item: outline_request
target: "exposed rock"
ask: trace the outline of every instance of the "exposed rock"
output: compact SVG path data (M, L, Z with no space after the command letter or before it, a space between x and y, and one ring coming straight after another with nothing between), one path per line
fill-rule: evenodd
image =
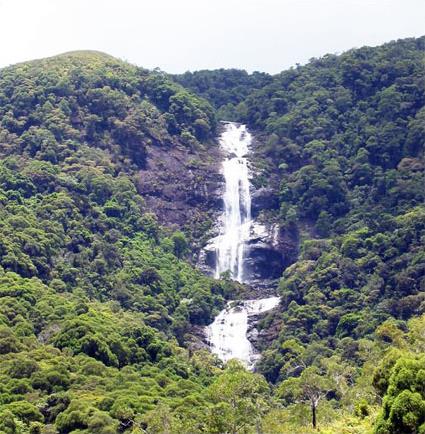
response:
M201 350L209 350L209 345L205 333L205 327L197 325L192 325L190 332L186 334L184 338L186 346L190 352L193 352Z
M282 269L281 264L282 262L280 253L275 251L269 234L264 226L254 222L251 231L251 236L247 243L245 263L245 280L250 281L257 280L272 279L280 276ZM217 257L216 246L217 237L210 239L206 245L202 249L199 255L198 265L201 270L208 274L213 275L215 270ZM274 261L270 262L272 256L274 256ZM273 270L269 269L271 263ZM274 269L279 267L279 271Z
M269 288L275 286L273 281L280 278L285 268L295 262L298 254L298 236L297 232L291 233L279 227L278 223L265 224L254 221L251 228L250 237L247 243L245 263L245 280L251 283L256 289L265 294L270 294ZM211 237L208 242L201 250L198 259L198 267L207 274L213 275L216 263L216 238L220 224L219 221L210 232Z
M220 172L220 164L222 160L221 152L218 146L211 146L207 149L191 152L186 148L174 146L169 148L152 146L149 150L146 168L140 171L137 186L139 193L143 195L147 208L156 214L161 224L170 227L179 227L190 233L195 241L199 240L205 233L205 228L209 220L216 220L216 215L222 207L222 194L223 178Z
M249 337L254 337L254 328L258 321L262 313L271 311L278 305L280 301L279 297L273 296L267 298L247 300L241 300L231 301L227 303L226 308L221 311L212 324L207 327L206 332L212 351L224 362L232 358L236 358L240 360L251 370L260 355L253 347ZM252 328L249 336L248 328Z
M280 277L282 273L284 261L282 252L278 250L278 241L277 237L278 231L278 227L274 225L268 227L257 222L252 223L250 238L248 244L245 263L246 265L245 272L245 276L248 281L253 281L267 279L275 279Z
M206 274L210 275L214 275L215 269L216 268L217 254L215 244L215 237L208 241L208 244L203 247L200 252L198 258L197 264L198 268L202 270Z
M269 347L271 342L278 338L279 333L282 328L282 321L278 314L278 310L277 308L259 315L252 317L248 324L248 329L247 336L250 341L256 350L260 352L265 348ZM267 327L261 327L261 323L267 316Z
M207 157L212 161L202 168L210 173L196 172L197 167L193 168L191 174L182 174L188 157L178 153L167 155L168 162L167 166L171 171L171 175L165 175L159 186L160 191L159 195L160 203L155 205L167 222L175 222L181 226L183 221L195 221L192 216L197 213L209 213L211 220L215 222L204 235L203 242L196 261L199 268L207 274L214 275L217 262L216 239L223 224L220 215L223 208L223 201L224 179L221 173L221 166L224 156L218 145L214 150L213 154ZM261 186L251 192L251 213L253 221L249 238L246 243L245 260L245 274L244 279L252 284L248 291L254 294L258 292L266 294L274 294L269 290L276 286L274 281L281 277L284 269L296 261L298 254L298 231L296 227L290 229L281 228L277 222L274 211L279 207L278 192L278 184L276 174L270 174L270 182L267 187ZM253 157L257 158L261 144L254 136L253 143ZM191 192L193 177L201 180L202 188ZM172 176L178 181L167 188L162 188L163 183L167 184ZM261 173L253 167L254 178L261 178ZM158 183L158 170L153 170L155 182ZM151 193L151 199L159 196Z
M49 325L41 330L37 337L38 341L44 344L48 343L52 338L54 336L60 332L61 328L60 324L56 323L52 323Z

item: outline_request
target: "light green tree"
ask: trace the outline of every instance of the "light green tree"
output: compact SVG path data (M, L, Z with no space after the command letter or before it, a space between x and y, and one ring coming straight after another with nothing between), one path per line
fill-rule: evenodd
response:
M209 432L214 433L231 433L231 434L248 432L251 428L260 426L261 417L266 413L270 406L270 390L265 378L258 374L254 374L246 370L239 362L232 360L228 364L224 373L216 379L208 389L207 394L213 405L209 408L208 426Z
M309 404L311 411L311 421L313 428L317 428L317 408L321 400L326 397L327 393L333 389L334 385L334 381L326 375L323 375L317 367L312 366L305 369L300 376L291 378L281 383L278 390L278 395L283 399L286 404L300 403Z

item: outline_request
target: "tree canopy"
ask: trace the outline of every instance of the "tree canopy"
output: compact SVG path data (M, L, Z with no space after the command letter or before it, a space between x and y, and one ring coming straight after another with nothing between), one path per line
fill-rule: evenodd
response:
M424 353L425 225L425 103L424 70L425 38L399 40L374 48L367 47L317 59L275 75L234 70L201 71L174 76L137 67L99 52L75 52L0 69L0 432L8 434L99 433L312 433L425 433ZM280 239L295 241L295 254L289 256L277 288L282 300L278 309L260 319L258 345L263 354L254 374L233 360L225 366L199 344L199 329L210 323L228 300L239 296L244 287L225 277L215 281L194 267L195 249L193 235L184 227L159 225L155 210L148 207L138 185L151 155L163 150L159 168L167 177L167 153L179 148L193 157L192 167L213 154L219 118L246 123L257 139L252 152L253 186L271 189L276 204L260 212L258 221L276 225ZM199 214L198 241L205 241L211 222ZM152 194L159 194L153 181Z

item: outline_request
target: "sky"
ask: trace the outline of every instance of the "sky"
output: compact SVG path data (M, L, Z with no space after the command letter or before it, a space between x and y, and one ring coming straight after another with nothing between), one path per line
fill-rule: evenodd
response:
M178 73L190 70L225 68L236 68L276 73L298 63L303 64L313 57L319 57L327 53L340 53L351 48L367 45L375 46L394 39L425 35L425 0L0 0L0 67L23 61L55 55L66 51L89 49L102 51L135 64L151 69L157 67L167 72Z

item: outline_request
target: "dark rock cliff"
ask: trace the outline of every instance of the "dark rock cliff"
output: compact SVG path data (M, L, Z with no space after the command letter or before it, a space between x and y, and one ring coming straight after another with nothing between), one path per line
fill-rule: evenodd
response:
M179 147L168 148L152 147L149 151L146 167L139 172L137 186L139 193L143 195L147 207L155 213L161 224L171 228L180 228L190 235L194 247L201 245L208 230L214 221L221 207L221 190L223 183L223 179L220 173L220 165L222 158L219 147L213 144L206 149L191 152L187 148Z

